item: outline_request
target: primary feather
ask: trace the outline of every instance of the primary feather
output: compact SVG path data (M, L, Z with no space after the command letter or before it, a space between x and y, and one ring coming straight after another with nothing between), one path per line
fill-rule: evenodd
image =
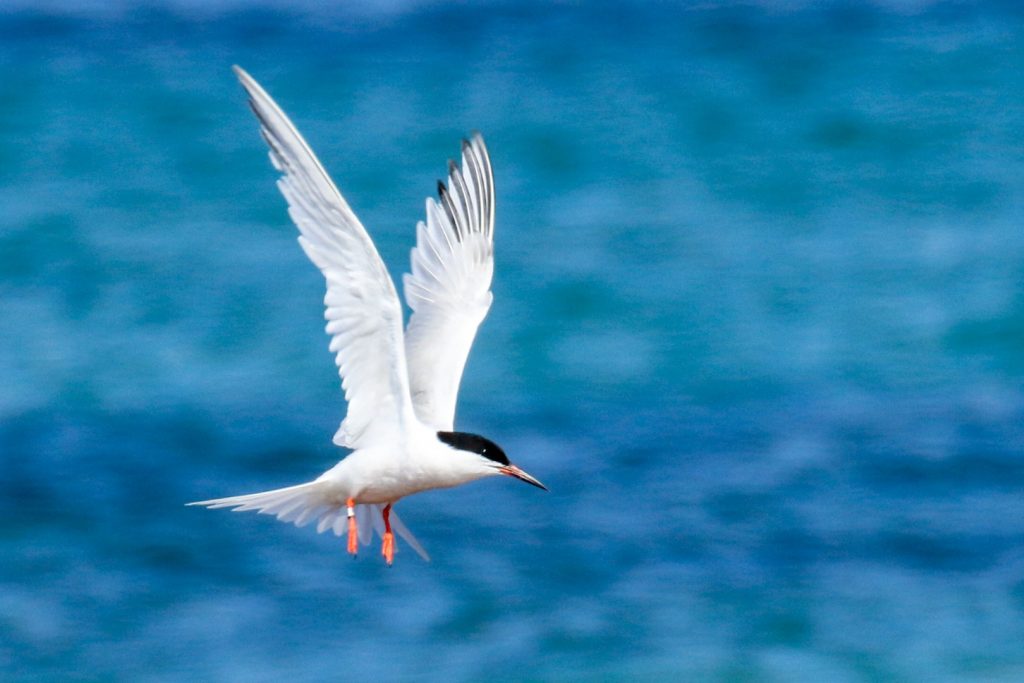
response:
M439 431L453 431L456 401L463 370L478 328L488 311L493 297L490 290L493 274L494 183L489 157L482 136L474 135L471 140L463 141L461 170L449 161L448 185L438 183L439 199L428 198L426 202L426 221L417 224L417 243L411 254L411 273L404 275L405 301L413 311L406 333L405 345L412 400L418 419Z
M237 66L235 70L247 92L269 148L272 164L283 174L277 183L289 206L289 214L301 232L299 241L306 254L322 272L327 282L325 319L349 410L334 442L352 448L371 446L403 432L413 416L403 343L402 312L393 283L368 234L293 124L255 80Z

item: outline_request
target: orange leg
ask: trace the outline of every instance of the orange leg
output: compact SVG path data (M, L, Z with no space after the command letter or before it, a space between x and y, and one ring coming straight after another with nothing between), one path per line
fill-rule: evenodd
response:
M385 533L383 537L382 553L388 566L392 566L394 554L394 541L389 518L391 508L391 504L387 504L382 511L385 528Z
M358 533L357 524L355 516L355 499L349 498L346 503L347 508L348 526L348 542L347 549L349 553L355 556L358 550Z

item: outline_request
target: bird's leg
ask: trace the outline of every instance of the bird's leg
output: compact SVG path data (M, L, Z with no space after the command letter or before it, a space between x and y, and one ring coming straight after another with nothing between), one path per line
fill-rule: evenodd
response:
M347 508L348 528L348 540L347 549L349 553L355 556L358 550L358 532L355 514L355 499L349 498L346 503Z
M394 554L394 541L389 518L391 508L391 504L387 504L383 509L382 513L385 526L385 532L383 537L382 552L388 566L392 566Z

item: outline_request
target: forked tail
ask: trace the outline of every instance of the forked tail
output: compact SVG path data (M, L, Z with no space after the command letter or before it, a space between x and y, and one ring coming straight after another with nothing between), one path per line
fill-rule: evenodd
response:
M314 481L305 484L258 493L188 503L189 506L203 506L211 509L230 508L235 512L256 511L261 514L272 514L282 521L294 523L299 528L316 521L317 534L331 529L337 537L347 532L347 511L345 505L337 502L334 496L327 495L323 481ZM383 506L376 504L357 504L355 510L359 539L364 546L372 542L374 531L383 538L384 528L382 513ZM426 561L430 561L429 555L392 509L389 519L393 530L402 538Z

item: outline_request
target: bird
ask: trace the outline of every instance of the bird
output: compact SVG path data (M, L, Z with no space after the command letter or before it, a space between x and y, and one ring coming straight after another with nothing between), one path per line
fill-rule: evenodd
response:
M473 433L454 431L454 419L458 390L471 345L493 299L495 197L492 167L484 140L478 132L461 141L461 167L449 159L447 182L437 181L437 198L427 198L425 220L418 221L410 271L403 278L405 300L412 312L403 330L403 310L392 279L366 230L295 126L267 92L243 69L235 65L234 70L255 113L291 217L299 231L298 243L326 278L325 312L326 326L348 409L332 443L352 451L313 481L274 490L194 502L189 505L266 513L301 527L315 522L318 534L330 530L338 537L347 532L347 551L355 557L359 545L370 545L375 531L381 538L381 552L388 567L394 562L395 532L427 562L430 556L392 509L396 502L417 492L452 487L492 476L507 476L546 490L544 484L514 464L494 441Z

